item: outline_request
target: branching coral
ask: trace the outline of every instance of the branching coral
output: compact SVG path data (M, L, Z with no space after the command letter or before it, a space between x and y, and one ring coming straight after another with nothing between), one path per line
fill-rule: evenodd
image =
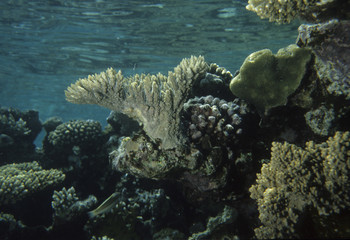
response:
M50 132L48 135L48 142L54 146L54 147L61 148L69 146L81 146L93 143L95 143L100 139L102 134L101 125L99 122L91 120L84 121L82 120L73 120L75 121L70 121L66 123L63 123L57 126L55 130Z
M61 191L54 191L52 198L52 203L51 203L54 214L53 213L54 224L59 224L66 223L70 221L75 218L80 218L84 213L85 215L87 210L97 203L97 199L91 194L87 199L83 200L79 200L74 187L67 189L64 186Z
M193 56L189 59L183 59L173 72L169 71L168 76L158 73L157 75L143 74L130 77L124 77L120 71L116 72L114 69L110 68L105 72L99 74L91 75L87 78L78 80L76 83L71 85L66 91L66 97L69 102L80 104L96 104L108 108L112 110L121 112L136 120L143 125L144 132L154 141L161 140L161 147L165 149L175 148L176 146L181 145L185 142L180 125L180 114L183 104L187 99L190 92L195 81L203 77L208 67L203 57L195 57Z
M349 226L341 223L348 221L350 202L350 132L337 132L334 137L329 138L327 142L319 145L309 141L304 149L291 144L274 142L272 146L271 161L263 166L257 177L257 183L250 188L251 197L257 200L262 226L255 229L256 237L261 238L292 238L299 237L303 238L314 237L343 237L349 234ZM328 227L333 224L336 228ZM305 230L306 223L309 229Z
M292 0L294 1L286 0L249 0L246 9L252 11L256 12L259 17L264 18L268 18L270 22L285 23L291 22L294 18L299 17L303 18L303 19L316 21L320 18L328 18L332 16L334 17L346 15L346 12L342 12L341 6L346 5L346 4L340 2L345 2L347 1L333 0ZM338 8L341 9L337 11L333 10Z
M16 164L10 164L4 165L0 167L0 205L5 204L11 203L12 204L35 192L42 190L50 186L60 183L64 180L65 176L61 171L55 169L45 170L36 162L32 162Z

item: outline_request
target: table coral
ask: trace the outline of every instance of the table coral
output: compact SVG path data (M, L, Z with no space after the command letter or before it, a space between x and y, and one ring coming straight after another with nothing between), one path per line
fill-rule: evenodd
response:
M174 68L174 72L169 71L168 76L159 73L155 75L146 74L136 75L129 77L124 77L120 71L116 72L114 69L110 68L105 72L99 74L91 75L87 78L79 80L68 88L65 93L68 101L73 103L82 104L96 104L123 113L136 120L142 125L145 132L154 142L160 139L162 148L168 149L183 145L186 140L182 134L180 123L180 114L183 104L187 99L190 92L195 81L203 77L208 67L203 57L195 57L193 56L189 59L183 59L179 65Z
M65 176L61 171L55 169L45 170L35 161L31 162L16 164L10 164L4 165L0 167L0 205L9 204L13 204L27 196L31 194L42 190L50 186L55 185L60 183L64 180Z
M311 141L307 143L305 149L292 144L275 142L272 144L271 161L262 166L261 173L257 175L257 183L250 188L251 197L257 200L259 215L262 225L254 230L257 238L308 238L327 237L336 238L349 236L349 226L345 223L349 220L350 194L350 132L338 132L332 137L326 142L319 145Z

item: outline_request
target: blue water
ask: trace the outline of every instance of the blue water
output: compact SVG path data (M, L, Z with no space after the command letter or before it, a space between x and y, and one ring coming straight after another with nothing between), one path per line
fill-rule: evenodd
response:
M215 62L233 72L239 68L246 56L255 51L265 48L275 51L295 42L299 21L288 25L278 25L259 18L256 14L245 9L246 1L183 0L179 1L111 1L97 0L93 1L43 0L30 1L22 0L1 0L0 8L0 106L18 108L22 110L37 109L43 122L50 116L59 116L65 121L72 119L93 119L101 121L103 125L110 111L100 107L75 105L65 101L64 89L78 79L93 73L100 72L111 66L122 70L125 75L145 72L154 73L160 72L166 73L178 64L182 58L192 55L204 55L208 62Z

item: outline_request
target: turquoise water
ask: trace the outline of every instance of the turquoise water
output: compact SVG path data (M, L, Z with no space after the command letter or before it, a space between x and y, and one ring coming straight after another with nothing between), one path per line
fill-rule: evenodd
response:
M80 106L65 102L64 89L79 78L102 71L111 66L117 69L122 69L125 75L145 72L154 73L160 72L166 73L178 64L182 58L192 55L204 55L207 62L215 62L233 72L239 68L246 56L252 52L268 47L274 51L295 42L299 22L287 25L278 25L259 18L256 14L245 9L246 1L215 1L211 0L191 1L105 1L101 0L91 1L38 0L34 1L17 0L2 0L0 4L0 106L18 108L22 110L34 109L38 110L42 121L52 116L60 116L65 121L72 119L93 119L101 121L103 125L110 111L96 106Z

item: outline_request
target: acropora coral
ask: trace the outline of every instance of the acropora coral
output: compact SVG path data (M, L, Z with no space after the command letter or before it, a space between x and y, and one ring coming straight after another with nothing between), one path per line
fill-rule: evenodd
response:
M121 71L116 72L114 69L110 68L105 72L98 74L88 76L88 78L81 79L66 89L66 99L70 102L80 104L96 104L123 113L136 120L142 125L145 132L154 142L160 140L162 149L169 149L183 145L185 141L180 124L180 114L183 104L187 99L194 83L198 79L202 78L209 67L201 56L197 57L192 56L191 58L182 60L178 66L174 68L174 72L169 71L167 76L160 73L156 75L144 74L139 74L129 77L124 77Z
M36 192L44 189L50 186L59 184L65 179L65 175L61 171L56 169L52 169L46 170L41 167L36 161L16 164L7 164L0 167L0 205L7 204L13 204L27 196Z
M102 128L100 123L96 121L90 120L73 120L59 125L52 131L48 133L48 142L52 145L59 148L63 148L69 146L78 146L96 142L96 141L100 140L102 133Z
M285 238L333 238L349 236L350 229L348 224L349 220L350 194L350 132L336 132L335 136L330 138L325 143L317 144L312 141L306 143L305 149L292 144L275 142L272 143L271 156L270 162L263 164L261 171L257 176L256 184L250 187L251 197L257 201L261 226L255 229L256 237L260 239Z
M348 1L334 0L267 0L249 0L246 9L257 13L257 15L264 19L268 18L270 22L285 23L290 23L293 19L298 18L316 22L322 19L337 18L347 18L349 15L346 10L349 5Z

